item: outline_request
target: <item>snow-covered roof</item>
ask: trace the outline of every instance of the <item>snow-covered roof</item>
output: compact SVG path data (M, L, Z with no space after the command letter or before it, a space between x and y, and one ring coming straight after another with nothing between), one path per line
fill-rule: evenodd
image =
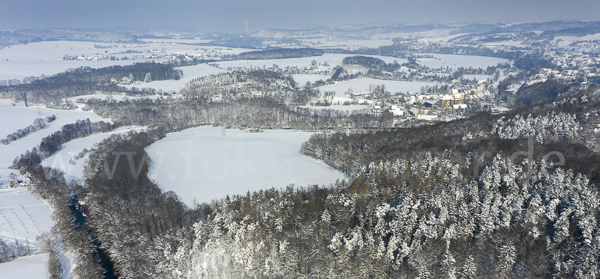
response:
M438 119L438 116L436 115L421 115L417 116L418 121L419 120L428 121L434 121Z
M391 111L394 116L402 116L404 115L404 111L400 109L396 108L397 109L392 109Z
M511 110L505 107L493 107L491 110L492 112L497 113L507 112Z

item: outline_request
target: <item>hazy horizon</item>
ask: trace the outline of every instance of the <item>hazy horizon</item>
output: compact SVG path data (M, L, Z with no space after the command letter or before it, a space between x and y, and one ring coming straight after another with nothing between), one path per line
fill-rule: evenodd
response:
M347 25L400 24L423 24L427 23L442 24L551 21L556 20L600 20L600 1L580 0L566 1L550 0L546 1L532 0L501 0L490 2L471 0L443 1L423 0L395 1L377 0L368 2L354 0L344 1L338 0L320 1L310 0L301 2L268 0L244 1L235 0L207 1L178 0L169 2L152 0L141 1L131 0L114 1L68 0L47 1L31 0L9 1L0 0L3 8L0 12L0 30L55 28L72 28L171 27L188 28L201 32L213 31L220 32L240 32L245 30L247 22L249 32L265 29L288 29Z

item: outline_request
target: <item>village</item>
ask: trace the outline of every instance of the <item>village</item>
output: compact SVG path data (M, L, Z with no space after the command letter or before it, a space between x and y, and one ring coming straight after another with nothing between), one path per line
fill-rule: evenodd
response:
M423 39L396 41L395 45L407 48L406 53L392 57L369 56L378 59L385 59L391 69L377 70L358 64L345 64L327 59L335 54L326 54L322 57L267 61L261 68L246 60L236 60L231 55L230 48L198 47L185 51L174 51L165 47L178 45L172 42L155 42L143 44L134 49L111 53L70 56L66 55L63 59L93 61L129 59L134 60L152 60L190 61L195 59L218 60L206 65L227 73L202 77L191 81L182 91L168 94L158 94L157 98L174 100L202 96L211 102L227 102L234 99L273 97L288 105L294 105L316 110L338 110L385 115L393 118L394 127L409 127L469 117L484 110L493 114L507 112L515 107L514 97L521 88L552 80L568 83L578 83L585 87L590 79L596 79L599 75L597 69L600 62L600 56L594 54L595 43L591 42L574 42L567 47L560 45L560 39L544 48L527 45L522 36L513 34L506 43L481 46L480 42L470 37L459 42L473 47L476 51L487 48L497 52L518 50L527 53L538 53L550 64L534 72L523 69L513 61L506 60L502 63L472 66L450 65L464 63L444 60L452 56L481 60L484 56L452 55L441 56L427 52L433 48L446 47L459 53L463 50L455 42ZM298 37L299 42L289 46L318 46L324 49L345 46L335 44L335 38L314 39ZM110 80L113 85L144 87L152 84L152 76L148 75L144 80L135 80L131 77ZM276 72L280 77L264 79L230 75L235 72L260 71ZM300 94L307 94L308 98L299 101L291 97ZM110 45L97 48L120 49L121 45ZM275 42L269 47L278 47Z
M442 93L412 92L400 92L379 94L373 91L382 90L377 86L370 86L376 90L371 91L351 92L346 92L344 97L334 97L326 92L325 96L321 97L325 104L329 104L332 109L342 109L346 106L354 108L362 105L369 113L378 114L391 114L394 118L394 126L411 126L434 123L440 121L449 121L465 117L476 111L486 110L495 113L501 113L510 110L494 99L492 93L488 90L494 83L488 80L480 80L475 84L464 84L457 81L450 86L448 92ZM326 110L329 106L323 106Z

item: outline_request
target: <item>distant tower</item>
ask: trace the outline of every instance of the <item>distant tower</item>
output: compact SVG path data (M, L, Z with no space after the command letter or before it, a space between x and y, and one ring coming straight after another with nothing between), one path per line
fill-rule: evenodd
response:
M245 21L245 33L248 33L248 23L249 22Z

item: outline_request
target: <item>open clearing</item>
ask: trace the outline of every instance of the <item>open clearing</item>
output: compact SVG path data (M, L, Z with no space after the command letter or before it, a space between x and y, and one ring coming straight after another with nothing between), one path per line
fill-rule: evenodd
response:
M75 56L80 55L107 54L104 49L93 48L95 44L102 45L111 45L102 43L63 41L57 41L55 42L46 42L32 43L25 45L16 45L0 50L0 80L17 79L21 80L26 77L56 74L67 70L86 66L94 68L99 68L117 65L130 65L137 62L145 62L141 60L96 61L76 61L62 60L65 55ZM122 48L120 49L111 49L111 53L126 51Z
M241 194L262 189L286 187L290 184L305 186L314 184L327 185L345 177L342 173L331 168L323 163L303 155L300 150L301 144L309 139L312 133L295 131L268 130L263 133L248 133L244 131L227 129L216 127L197 127L174 133L169 133L167 137L151 145L146 149L153 163L148 176L157 182L164 191L174 191L186 204L191 205L195 199L199 203L219 198L223 198L227 195Z
M53 225L51 217L52 210L49 205L43 202L32 194L27 188L16 188L12 189L0 189L0 238L6 243L10 245L18 241L20 245L25 245L28 240L30 245L35 246L35 241L37 236L44 232L49 232Z
M448 67L452 69L457 69L461 67L467 68L472 67L476 69L478 68L487 69L488 66L495 66L500 63L506 63L510 61L508 60L499 58L483 56L461 55L437 54L426 53L416 54L420 56L426 55L435 57L433 58L418 58L416 62L427 67L436 69L441 67L444 68Z
M421 82L399 81L381 80L369 78L361 78L337 83L320 87L319 88L320 92L331 91L335 91L337 97L350 97L344 93L350 88L355 92L368 92L370 85L385 85L386 90L393 93L400 92L421 92L421 87L428 86L434 86L440 83L430 82Z
M214 59L219 60L221 55L230 54L237 54L250 50L239 48L229 48L213 46L201 46L170 44L147 45L141 44L116 44L92 42L64 41L46 41L21 45L15 45L0 50L0 80L17 79L21 80L26 77L56 74L67 70L86 66L94 68L99 68L117 65L128 65L155 60L160 62L165 60L157 60L152 58L136 60L94 61L79 61L63 60L63 56L94 55L99 54L113 56L120 58L147 54L160 54L163 50L169 54L177 54L196 53L205 55L204 59ZM106 48L96 48L95 45L101 46ZM125 53L130 50L136 53Z
M48 263L48 256L49 255L45 254L32 255L34 256L21 257L9 262L0 264L0 278L5 279L13 278L16 279L20 278L27 279L43 279L50 278L50 274L48 272L47 261Z

